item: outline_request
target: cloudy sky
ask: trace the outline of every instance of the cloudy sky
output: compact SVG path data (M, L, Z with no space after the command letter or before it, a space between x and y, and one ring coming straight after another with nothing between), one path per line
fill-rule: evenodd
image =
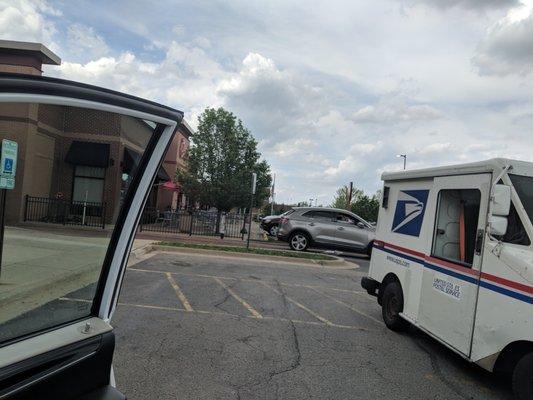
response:
M277 176L277 200L294 202L318 197L318 203L329 204L336 188L350 181L370 194L380 187L380 172L402 168L397 153L408 154L408 169L503 156L533 161L533 0L417 0L237 1L58 1L0 0L0 38L42 42L63 58L62 66L46 68L44 74L91 83L144 97L184 110L187 120L195 127L198 114L207 106L225 106L241 118L260 143L260 149Z

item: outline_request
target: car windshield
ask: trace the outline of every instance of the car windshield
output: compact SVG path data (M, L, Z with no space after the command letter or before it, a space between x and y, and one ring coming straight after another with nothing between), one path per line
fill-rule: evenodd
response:
M533 221L533 177L525 176L521 175L509 174L510 178L524 208L530 220Z

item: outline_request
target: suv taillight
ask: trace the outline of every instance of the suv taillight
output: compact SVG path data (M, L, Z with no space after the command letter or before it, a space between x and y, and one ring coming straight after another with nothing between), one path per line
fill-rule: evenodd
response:
M280 220L280 225L284 224L287 220L288 222L288 218L286 217L281 217Z

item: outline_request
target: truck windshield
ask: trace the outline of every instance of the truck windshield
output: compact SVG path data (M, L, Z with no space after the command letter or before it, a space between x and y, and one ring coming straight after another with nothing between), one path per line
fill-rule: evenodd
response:
M509 174L509 176L516 191L521 201L530 220L533 221L533 177L519 175Z

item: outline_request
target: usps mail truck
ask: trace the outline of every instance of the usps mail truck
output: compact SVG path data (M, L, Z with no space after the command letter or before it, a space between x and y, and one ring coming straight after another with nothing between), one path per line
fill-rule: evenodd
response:
M411 323L462 356L488 370L509 373L517 400L533 400L533 163L504 159L492 159L483 162L382 174L384 185L368 277L363 278L362 284L368 293L377 297L386 327L396 331L405 330Z

